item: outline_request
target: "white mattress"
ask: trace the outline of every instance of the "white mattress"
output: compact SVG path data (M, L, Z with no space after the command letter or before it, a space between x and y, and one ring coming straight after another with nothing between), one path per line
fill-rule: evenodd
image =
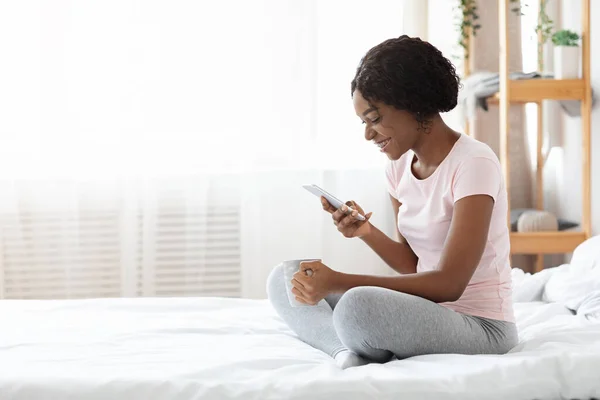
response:
M338 369L329 357L298 340L276 315L267 301L226 299L187 298L183 299L113 299L57 301L0 301L0 398L20 400L45 399L159 399L163 400L216 399L397 399L543 399L600 397L600 323L574 316L561 305L536 302L516 304L521 343L509 354L502 356L431 355L343 370Z

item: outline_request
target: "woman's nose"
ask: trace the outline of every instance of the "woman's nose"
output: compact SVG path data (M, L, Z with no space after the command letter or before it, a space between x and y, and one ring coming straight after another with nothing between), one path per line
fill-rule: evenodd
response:
M367 141L371 141L376 135L376 133L373 129L369 127L365 127L365 135L364 133L365 138Z

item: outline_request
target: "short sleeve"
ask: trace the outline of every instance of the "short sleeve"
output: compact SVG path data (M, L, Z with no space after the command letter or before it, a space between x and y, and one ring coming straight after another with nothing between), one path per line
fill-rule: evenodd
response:
M454 202L468 196L482 194L491 196L495 203L502 187L502 176L499 163L487 157L473 157L461 163L454 177L452 188Z
M385 170L386 174L386 178L387 188L390 195L397 199L397 186L399 181L397 177L398 172L394 162L391 160L387 162Z

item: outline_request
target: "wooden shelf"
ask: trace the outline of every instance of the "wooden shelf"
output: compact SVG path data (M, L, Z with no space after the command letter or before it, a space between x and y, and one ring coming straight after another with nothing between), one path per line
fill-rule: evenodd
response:
M509 80L509 102L518 103L539 102L543 100L583 100L585 95L585 83L583 79L566 79L562 80L550 79L525 79L521 80ZM500 101L498 93L488 99L488 103L496 104Z
M561 231L557 232L510 232L511 250L511 254L553 254L570 253L581 243L586 240L586 234L583 232Z
M511 170L511 127L510 118L511 104L537 103L536 177L536 209L544 209L543 171L545 161L542 149L544 141L544 108L539 106L543 100L575 100L581 102L581 176L582 202L581 231L537 232L510 232L511 254L534 254L538 256L534 271L539 271L544 268L544 254L559 254L570 253L580 244L592 235L591 224L591 108L592 104L591 73L591 19L590 14L591 0L581 0L581 79L547 79L543 78L521 79L510 79L509 58L511 50L509 22L512 6L510 0L498 0L498 34L499 65L498 74L499 80L498 93L490 96L486 99L489 105L498 104L499 132L498 154L502 167L502 172L507 185L508 209L511 210L511 186L510 182ZM474 58L464 58L465 76L469 75ZM538 70L544 70L540 65L544 61L542 57L538 62ZM511 224L510 215L506 215L509 231ZM468 42L471 46L473 33L469 32ZM537 37L538 45L542 44L542 34ZM469 122L465 127L466 134L473 134L468 131Z

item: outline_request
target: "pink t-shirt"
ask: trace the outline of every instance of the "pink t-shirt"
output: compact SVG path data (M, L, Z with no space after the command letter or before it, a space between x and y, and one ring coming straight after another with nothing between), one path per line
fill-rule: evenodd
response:
M399 159L388 163L386 170L389 191L401 204L398 215L398 229L418 258L417 272L429 271L437 269L449 230L455 202L468 195L485 194L491 196L495 202L485 249L479 264L462 296L457 301L440 304L461 313L493 319L514 322L512 303L509 230L507 224L507 196L500 164L497 157L490 147L466 135L461 135L450 152L430 177L420 180L414 176L411 169L414 153L410 150Z

